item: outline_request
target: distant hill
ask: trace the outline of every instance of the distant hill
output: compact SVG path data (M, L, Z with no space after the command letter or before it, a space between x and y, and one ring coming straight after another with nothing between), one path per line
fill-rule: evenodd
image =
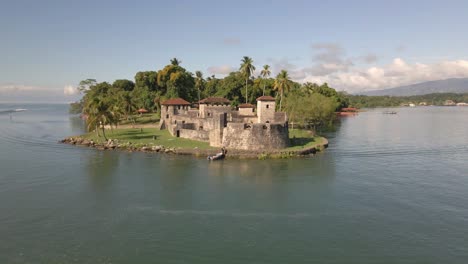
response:
M421 95L435 93L468 93L468 78L455 78L451 79L432 81L426 82L410 85L380 90L370 91L357 93L357 94L375 96L387 95L392 96L404 96Z

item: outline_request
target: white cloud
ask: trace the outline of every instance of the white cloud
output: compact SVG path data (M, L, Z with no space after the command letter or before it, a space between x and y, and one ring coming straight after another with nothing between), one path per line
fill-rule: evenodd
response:
M429 81L452 78L464 78L468 77L468 60L462 60L443 61L431 64L416 63L410 64L405 61L401 58L395 58L390 64L379 67L374 66L367 68L354 68L346 72L336 72L332 74L321 76L310 74L301 81L305 82L309 81L319 83L328 82L331 86L341 90L345 90L352 92L367 90L375 90Z
M232 72L237 70L233 67L229 65L222 65L220 66L212 66L208 68L208 72L211 74L215 74L226 75Z
M12 84L2 84L4 85L0 85L0 92L12 93L16 92L31 91L35 91L44 90L44 88L33 86L24 85Z
M64 95L69 96L71 96L79 94L79 92L77 88L71 85L68 85L64 87L63 91Z

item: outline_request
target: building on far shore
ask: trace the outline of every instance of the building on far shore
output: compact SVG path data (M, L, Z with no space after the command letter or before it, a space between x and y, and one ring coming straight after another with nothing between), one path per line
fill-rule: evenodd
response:
M210 146L236 149L251 150L266 150L281 149L290 146L287 114L283 112L276 112L275 107L276 107L275 98L268 96L262 96L257 99L257 106L250 104L240 104L236 110L232 108L228 99L217 97L210 97L199 101L199 107L192 109L190 103L180 98L170 99L162 103L160 129L167 129L173 136L208 142Z
M456 103L452 100L445 100L443 104L445 106L456 106Z

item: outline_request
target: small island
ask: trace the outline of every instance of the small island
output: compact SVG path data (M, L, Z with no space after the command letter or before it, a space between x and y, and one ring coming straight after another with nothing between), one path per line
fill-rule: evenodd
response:
M289 129L287 114L283 112L276 112L275 98L268 96L262 96L257 99L257 106L250 104L242 104L233 110L228 99L217 97L210 97L199 101L196 108L192 108L189 102L181 98L174 98L162 102L161 118L157 124L155 122L137 127L136 123L119 128L114 128L110 132L111 139L103 138L92 132L84 135L65 139L61 142L77 145L93 147L102 150L108 150L117 149L129 151L160 152L186 155L205 156L212 154L222 148L229 149L229 158L284 158L306 156L322 150L328 146L328 142L325 138L314 135L312 131L297 129Z
M252 58L245 56L241 61L240 70L229 73L224 78L206 77L198 70L193 74L180 65L181 61L175 58L161 70L140 72L136 73L134 82L130 80L117 80L112 84L89 79L82 81L78 87L84 96L81 100L71 104L70 113L80 114L85 121L88 133L83 135L69 137L60 142L93 147L103 150L114 150L159 152L201 156L206 156L221 153L228 158L285 158L309 155L328 147L328 140L315 134L318 129L330 127L337 118L336 112L348 105L345 96L326 84L319 85L311 83L301 84L291 80L287 71L281 70L275 78L270 78L270 65L264 65L259 76L253 76L255 69Z

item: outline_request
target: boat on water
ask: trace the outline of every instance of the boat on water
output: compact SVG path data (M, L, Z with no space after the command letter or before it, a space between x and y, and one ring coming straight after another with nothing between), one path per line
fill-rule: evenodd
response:
M225 148L222 148L220 153L215 154L217 155L208 156L207 159L208 160L212 161L215 160L221 160L225 158L227 151Z
M19 108L17 109L1 110L0 109L0 114L9 114L17 112L20 112L27 111L27 109Z
M395 111L384 111L383 114L397 114L397 112Z

